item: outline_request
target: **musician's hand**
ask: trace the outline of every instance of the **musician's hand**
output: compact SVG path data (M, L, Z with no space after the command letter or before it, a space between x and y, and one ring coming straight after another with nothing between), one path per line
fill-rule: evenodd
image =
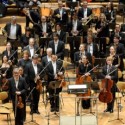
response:
M63 75L63 72L58 72L58 75L61 75L59 76Z
M3 77L6 77L6 74L2 74Z
M82 60L79 60L79 63L82 63Z
M89 73L85 73L85 76L89 76L91 74Z
M17 96L18 95L21 95L21 92L20 91L16 91Z
M97 33L99 33L101 30L102 29L97 29Z
M105 78L107 79L111 79L111 76L108 75L107 74Z
M59 14L55 15L59 18L61 18L61 15Z
M33 0L33 2L37 2L37 0Z
M117 69L119 65L118 64L114 66L116 67Z
M58 78L57 73L54 78L55 79L57 79Z
M40 80L40 76L38 74L37 79L38 80Z

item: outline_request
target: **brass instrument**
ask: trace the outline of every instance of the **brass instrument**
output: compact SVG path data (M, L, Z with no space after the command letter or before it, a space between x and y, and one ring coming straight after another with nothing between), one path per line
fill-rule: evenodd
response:
M91 14L90 16L82 20L82 25L85 26L86 25L93 19L94 15L95 14Z

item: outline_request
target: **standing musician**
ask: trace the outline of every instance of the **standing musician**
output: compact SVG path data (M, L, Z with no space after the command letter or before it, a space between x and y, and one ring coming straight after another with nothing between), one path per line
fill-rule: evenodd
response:
M79 79L79 75L80 77L83 76L83 80L82 82L84 85L85 80L87 82L91 82L91 78L90 81L88 81L85 79L91 75L91 72L89 72L92 68L92 66L89 62L87 56L83 55L82 58L82 63L79 64L78 69L78 78L77 79L78 81L76 81L76 84L80 84L78 79ZM88 100L82 100L82 106L85 110L86 109L90 108L90 99L86 99Z
M48 54L42 58L42 66L44 67L49 63L47 62L51 61L52 52L52 48L47 48L46 53Z
M92 59L91 54L86 51L85 48L85 44L80 44L79 49L79 51L75 52L74 55L74 61L77 67L81 62L82 64L82 57L85 56L87 57L90 63L92 63Z
M16 64L17 62L18 57L17 53L13 50L12 49L11 43L9 42L7 42L6 47L6 51L5 49L2 53L2 57L5 56L7 56L9 62L9 60L13 63L11 64Z
M38 63L38 55L36 54L32 56L32 62L27 64L25 67L25 71L24 75L29 86L30 86L30 90L32 91L33 89L32 95L32 99L31 110L30 114L31 114L35 113L40 114L39 109L38 111L38 107L40 96L40 92L38 87L39 83L39 81L42 77L42 74L39 75L39 74L42 70L42 66Z
M11 101L12 99L13 108L15 116L15 125L24 125L25 115L24 117L25 111L26 110L24 110L26 106L26 102L25 101L26 97L27 85L25 79L19 76L19 70L18 68L14 68L13 71L13 77L8 80L9 86L9 94Z
M63 8L63 2L62 1L58 1L58 8L54 10L53 16L52 16L55 20L56 25L58 23L65 25L67 24L68 18L68 14L66 10L66 9Z
M32 8L34 6L32 5L37 5L39 8L41 5L41 1L39 0L30 0L29 3L29 7Z
M92 12L91 8L89 8L87 7L88 3L86 0L84 1L83 2L82 9L81 7L78 11L78 16L79 20L86 20L92 13Z
M49 86L50 84L50 82L55 81L55 82L59 80L59 77L62 77L64 74L64 70L62 66L62 61L58 61L57 58L57 56L53 54L52 56L52 60L49 64L47 68L46 72L48 76L48 89L50 97L51 111L51 112L56 111L58 112L59 110L59 94L62 90L62 86L60 84L59 88L56 88L56 94L54 90L55 89L53 89ZM55 93L55 98L54 96ZM61 81L60 82L61 84Z
M23 50L23 58L19 59L18 64L16 65L23 67L24 71L25 71L26 64L27 66L30 62L31 64L31 59L29 59L29 53L26 49L24 52Z
M38 51L38 47L35 43L35 39L34 38L30 38L29 41L29 45L25 47L24 47L23 51L26 50L28 51L31 58L32 58L32 57L36 52L37 50L37 54L38 53L37 49Z
M111 101L112 102L107 103L107 109L103 112L108 112L113 113L114 103L115 97L115 93L117 89L116 85L118 78L118 72L115 66L113 65L112 64L113 60L112 57L107 57L106 61L106 65L102 68L102 75L101 73L102 78L106 79L107 80L112 80L113 82L113 86L111 87L111 91L113 98ZM110 73L112 74L109 74Z
M50 48L52 48L52 53L57 55L57 57L63 60L64 58L64 42L59 39L59 35L57 33L53 33L53 40L51 41L49 41L48 46Z

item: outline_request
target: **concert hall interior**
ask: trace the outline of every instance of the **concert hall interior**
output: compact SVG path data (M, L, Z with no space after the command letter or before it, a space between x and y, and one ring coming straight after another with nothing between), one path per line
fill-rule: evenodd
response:
M125 111L125 51L125 0L0 0L0 125L36 125L34 124L43 125L115 125L113 124L121 125L125 123L124 115Z

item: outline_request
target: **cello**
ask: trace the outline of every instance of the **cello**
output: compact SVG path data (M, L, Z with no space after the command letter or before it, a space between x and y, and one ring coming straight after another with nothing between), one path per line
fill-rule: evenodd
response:
M99 100L104 103L110 103L112 101L113 97L112 92L111 94L111 89L113 85L113 80L109 79L106 79L106 78L102 80L102 88L103 88L99 95ZM107 74L107 76L111 74L112 73L117 70L117 68L115 69L111 72Z

